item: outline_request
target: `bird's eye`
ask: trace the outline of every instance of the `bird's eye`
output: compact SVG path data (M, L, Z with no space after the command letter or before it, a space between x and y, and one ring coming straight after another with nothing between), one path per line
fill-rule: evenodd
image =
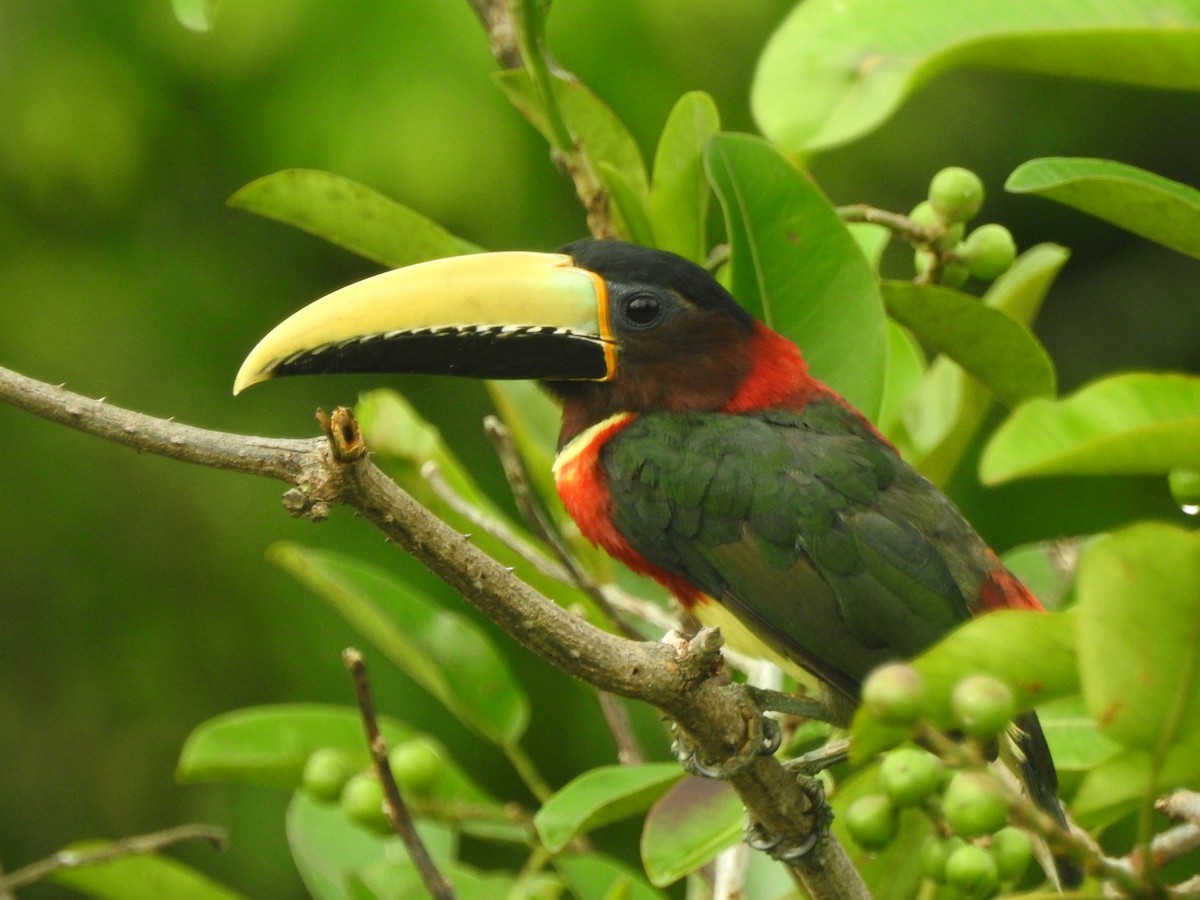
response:
M625 317L632 325L644 327L652 324L660 317L661 305L659 298L648 294L636 294L628 299L624 308Z

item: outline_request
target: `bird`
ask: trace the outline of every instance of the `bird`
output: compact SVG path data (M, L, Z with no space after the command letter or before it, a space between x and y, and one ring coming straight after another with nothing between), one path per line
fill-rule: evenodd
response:
M830 721L845 726L859 701L862 682L879 664L914 657L970 617L1000 609L1042 610L1036 598L1003 564L945 494L911 467L865 416L810 372L799 346L748 314L708 270L676 254L619 241L587 238L549 253L504 250L426 261L366 278L311 303L275 327L254 347L236 376L234 392L275 377L335 373L414 373L537 381L563 408L554 473L558 494L583 536L634 571L655 579L700 620L747 633L771 660L823 684ZM1012 732L1021 777L1033 801L1065 825L1053 760L1035 712L1026 711Z

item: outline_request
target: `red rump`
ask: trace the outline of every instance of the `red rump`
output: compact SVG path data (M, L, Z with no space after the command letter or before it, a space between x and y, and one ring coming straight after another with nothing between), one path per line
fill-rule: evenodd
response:
M1020 609L1044 612L1044 608L1032 593L1008 570L997 560L995 566L980 588L981 612L1005 609Z

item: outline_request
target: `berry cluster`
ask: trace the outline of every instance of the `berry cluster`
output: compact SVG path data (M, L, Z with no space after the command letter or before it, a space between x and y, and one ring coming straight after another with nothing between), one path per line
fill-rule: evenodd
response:
M302 788L314 799L327 803L338 802L344 813L353 821L378 833L388 833L392 829L386 814L383 788L373 768L364 771L359 764L361 756L351 756L340 750L327 748L314 751L307 760L302 777ZM445 766L439 748L428 739L416 738L394 746L388 756L389 768L404 797L419 799L430 795Z
M907 744L884 755L878 770L879 792L857 798L845 812L845 825L852 838L865 849L882 850L897 836L900 810L918 808L933 821L937 834L923 849L922 874L965 897L982 898L994 895L1003 883L1012 883L1024 873L1032 856L1032 842L1025 832L1008 825L1008 799L997 777L985 768L955 768L937 755ZM957 684L950 698L950 709L956 726L968 739L986 744L1000 738L1018 709L1010 686L992 677L980 675L966 678ZM875 671L863 686L863 704L868 713L885 725L912 728L927 714L928 702L924 681L910 665L894 664Z
M909 216L914 223L934 235L933 240L915 251L914 265L918 275L929 280L936 280L950 287L959 287L970 277L990 281L1002 274L1012 265L1016 255L1016 245L1009 230L1000 224L984 224L966 234L965 225L978 214L984 200L984 188L981 179L971 171L960 167L948 167L938 172L931 181L928 198L913 209Z

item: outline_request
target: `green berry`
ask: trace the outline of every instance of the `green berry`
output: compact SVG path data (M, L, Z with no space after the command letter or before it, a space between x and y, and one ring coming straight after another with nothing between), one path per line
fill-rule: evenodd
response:
M968 838L991 834L1005 825L1007 818L1007 803L995 778L986 772L960 771L955 774L943 794L942 807L944 817L955 833Z
M302 785L305 791L315 799L326 802L336 801L340 796L344 786L355 772L357 767L345 753L329 748L322 748L313 752L306 762L302 776Z
M363 772L355 775L347 781L341 793L340 804L347 817L359 824L374 831L382 833L390 830L390 825L384 810L384 797L381 784L374 774Z
M1187 511L1193 510L1200 505L1200 471L1184 469L1174 469L1169 472L1168 485L1174 501Z
M955 687L950 697L950 708L956 724L968 735L983 740L993 739L1001 733L1017 712L1017 704L1012 689L1004 682L987 674L964 677Z
M909 218L917 225L926 228L932 228L936 226L942 226L944 222L937 213L931 203L927 200L918 204L909 214Z
M917 671L906 664L895 663L882 666L873 671L864 682L862 693L863 703L869 714L885 725L900 727L912 726L921 716L927 707L927 690L923 679Z
M978 279L991 281L1001 275L1011 267L1016 257L1016 245L1012 235L1007 228L998 224L985 224L972 231L956 252L969 269L971 274Z
M867 795L858 798L852 802L845 812L845 823L847 831L856 843L868 850L878 850L887 846L896 836L898 829L898 816L897 811L888 798L882 795Z
M936 244L937 248L941 250L949 250L958 246L963 239L965 228L964 224L960 222L948 225L943 232L942 236L937 239Z
M436 744L426 739L418 738L397 745L389 752L389 766L398 785L405 792L418 797L428 796L445 768L445 763Z
M895 805L901 808L918 805L940 787L942 763L940 759L925 751L913 748L901 748L886 754L880 766L879 776L881 787Z
M945 839L931 838L922 849L921 864L921 871L924 876L937 883L944 883L946 863L951 854L966 843L961 837L953 836Z
M1019 829L1011 826L1007 826L997 831L992 837L990 851L1002 881L1014 881L1022 875L1032 859L1032 843L1027 834Z
M981 847L971 844L966 844L954 851L946 861L945 871L946 883L962 890L972 897L987 897L995 893L999 887L1000 879L996 864L989 853Z
M984 185L976 174L964 168L958 167L948 167L938 172L931 181L929 191L929 201L933 208L942 219L949 223L969 221L977 214L984 200Z

